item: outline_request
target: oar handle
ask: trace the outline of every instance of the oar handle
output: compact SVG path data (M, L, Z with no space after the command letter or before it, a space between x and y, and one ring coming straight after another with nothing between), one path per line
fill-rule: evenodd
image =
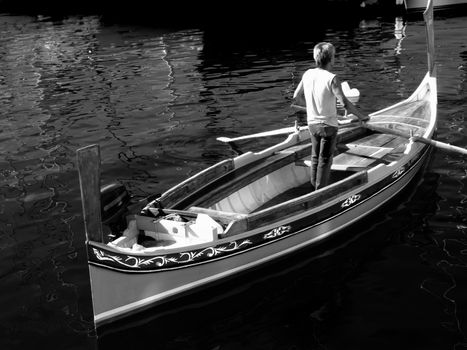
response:
M459 154L467 155L467 149L452 145L438 141L417 136L414 136L413 139L415 141L419 141L447 151L452 152L461 153Z
M461 147L455 146L449 144L434 140L425 138L420 136L413 136L408 133L401 131L378 126L371 124L363 123L362 126L370 130L382 133L391 134L397 135L408 139L412 138L414 141L421 142L446 151L458 153L465 155L467 155L467 149Z

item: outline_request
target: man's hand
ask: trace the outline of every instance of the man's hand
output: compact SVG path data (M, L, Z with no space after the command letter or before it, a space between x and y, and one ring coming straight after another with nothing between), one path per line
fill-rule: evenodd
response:
M364 116L363 118L359 118L360 122L365 122L369 120L371 118L368 116Z

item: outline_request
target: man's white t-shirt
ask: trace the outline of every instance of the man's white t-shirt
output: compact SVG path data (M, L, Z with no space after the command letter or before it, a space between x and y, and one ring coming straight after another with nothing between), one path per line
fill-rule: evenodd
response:
M306 70L302 78L305 100L306 100L307 118L308 124L324 123L331 126L338 127L338 123L336 102L336 98L332 90L332 81L336 75L324 69L318 68Z

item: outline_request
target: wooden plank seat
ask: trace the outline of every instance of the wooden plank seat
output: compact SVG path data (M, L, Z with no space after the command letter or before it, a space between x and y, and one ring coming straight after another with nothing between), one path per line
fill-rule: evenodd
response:
M377 133L379 134L371 134L359 139L357 144L362 145L380 147L391 147L386 145L390 143L395 139L399 137L398 136L387 134L381 134ZM348 145L353 145L357 143L351 142L344 144L338 144L337 147L340 148L345 147L346 149Z
M341 151L339 154L334 157L331 169L338 171L359 171L364 170L378 162L388 163L385 156L393 151L396 146L407 142L408 141L398 136L387 134L370 134L358 140L358 143L338 144L337 148ZM307 159L302 159L296 162L296 165L301 166L311 166L311 160Z
M360 171L368 168L368 167L376 162L381 161L385 155L393 150L393 148L379 147L375 146L357 145L347 145L350 147L346 151L341 153L334 157L332 165L332 170L353 171Z
M359 171L364 170L374 163L382 160L384 156L393 150L393 148L376 147L370 146L356 145L351 147L346 151L341 153L334 157L331 169L337 171ZM311 159L302 159L294 163L298 166L304 166L311 167Z

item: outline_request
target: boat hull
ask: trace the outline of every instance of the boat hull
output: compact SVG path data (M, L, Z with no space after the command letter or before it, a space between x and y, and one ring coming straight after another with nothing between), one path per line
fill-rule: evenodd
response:
M419 146L418 152L404 164L398 164L394 171L379 181L348 195L345 200L340 200L328 206L327 210L316 212L307 212L268 226L254 234L245 236L250 238L240 239L225 245L207 247L187 255L152 257L153 261L159 262L149 269L146 261L137 256L119 255L101 245L89 243L88 248L90 263L89 267L93 293L93 303L96 328L103 325L166 302L170 300L223 281L247 271L261 266L319 242L361 219L382 206L403 190L421 169L429 154L429 146ZM264 239L255 241L253 237L261 237ZM171 260L171 264L161 262Z

